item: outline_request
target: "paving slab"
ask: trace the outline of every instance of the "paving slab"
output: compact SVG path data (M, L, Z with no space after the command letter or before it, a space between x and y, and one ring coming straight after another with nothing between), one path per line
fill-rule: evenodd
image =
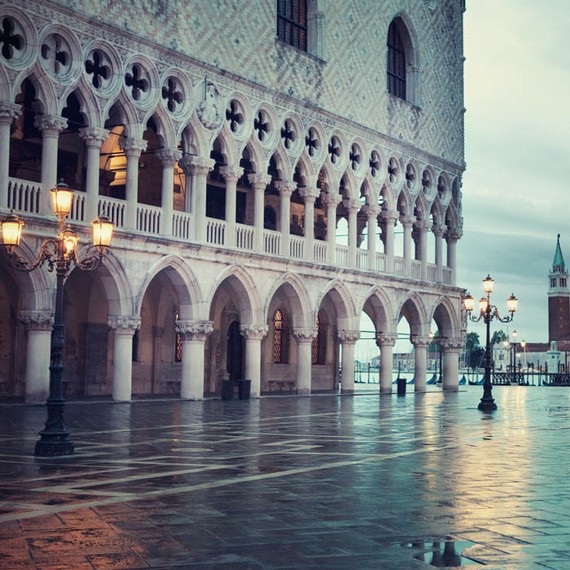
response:
M76 449L75 455L56 458L35 458L32 451L47 414L43 406L0 404L0 569L52 570L145 569L356 569L485 568L505 570L570 570L570 388L505 386L493 389L499 410L487 414L476 409L483 388L471 386L461 392L445 394L435 388L424 394L382 395L367 390L353 396L269 397L252 400L219 401L146 400L127 403L97 402L67 402L65 419Z

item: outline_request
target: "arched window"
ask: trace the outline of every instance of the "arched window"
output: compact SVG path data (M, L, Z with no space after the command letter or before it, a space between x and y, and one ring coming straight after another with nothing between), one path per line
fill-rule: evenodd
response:
M281 309L275 311L273 319L274 336L273 343L273 364L284 364L288 363L289 359L290 331L289 319L287 313Z
M277 38L285 43L303 51L307 51L307 0L278 0L277 5Z
M320 312L317 318L316 324L318 332L317 336L313 338L312 347L312 364L319 365L326 364L327 331L327 321L325 313Z
M407 61L407 56L403 37L401 31L401 26L397 20L391 22L388 32L387 45L387 87L390 94L405 100L407 99L407 87L406 83Z

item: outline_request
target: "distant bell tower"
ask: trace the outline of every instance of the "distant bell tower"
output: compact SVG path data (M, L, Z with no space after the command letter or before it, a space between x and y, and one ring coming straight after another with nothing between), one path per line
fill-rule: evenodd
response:
M560 234L558 234L552 269L549 275L548 305L549 311L549 342L570 339L570 290L568 286L568 273L565 264L560 245Z

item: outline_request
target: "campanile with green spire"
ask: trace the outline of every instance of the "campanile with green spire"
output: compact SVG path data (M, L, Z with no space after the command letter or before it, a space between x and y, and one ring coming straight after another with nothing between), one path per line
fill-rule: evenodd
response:
M564 260L560 244L560 234L558 234L556 247L552 267L549 276L548 305L549 311L549 342L563 340L570 340L570 290L568 286L568 273Z

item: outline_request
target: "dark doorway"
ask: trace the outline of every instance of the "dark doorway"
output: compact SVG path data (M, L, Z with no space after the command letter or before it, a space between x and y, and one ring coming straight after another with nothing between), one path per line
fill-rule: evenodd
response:
M238 380L244 378L244 339L240 332L240 325L239 321L234 321L228 326L227 345L227 370L230 380Z

